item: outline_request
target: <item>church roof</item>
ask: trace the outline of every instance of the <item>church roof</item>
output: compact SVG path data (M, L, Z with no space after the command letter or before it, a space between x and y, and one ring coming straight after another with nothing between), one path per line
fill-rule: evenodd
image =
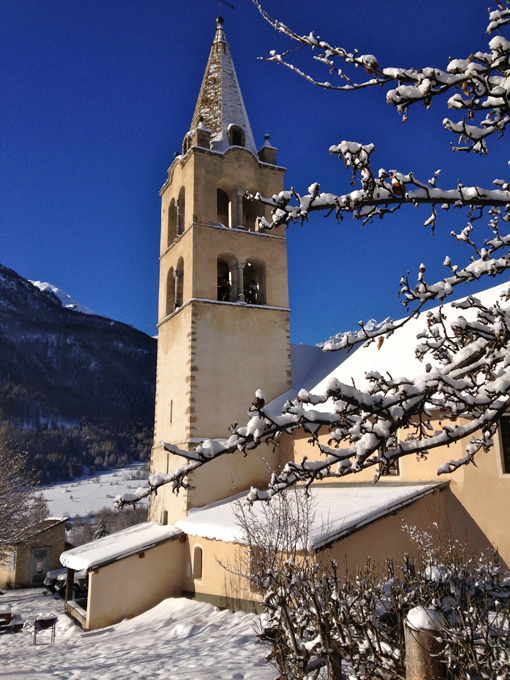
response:
M309 491L311 502L310 524L307 538L308 546L299 546L299 550L307 547L318 551L331 543L342 539L370 524L389 515L393 514L431 494L446 488L449 482L422 482L415 484L391 483L377 484L351 484L319 485L311 487ZM245 543L244 533L239 521L239 502L248 492L242 492L236 496L221 500L200 508L191 509L187 517L177 522L176 526L188 535L212 539L230 543ZM265 523L265 503L256 503L251 506L251 516L255 522ZM302 506L298 499L297 503L289 503L289 512L294 515ZM304 488L297 488L292 492L305 495Z
M395 379L403 376L412 379L425 373L425 366L431 359L422 363L415 355L415 349L419 341L417 336L427 327L427 313L423 312L419 317L410 319L408 323L391 336L386 337L383 344L373 343L365 348L361 343L348 351L344 349L331 352L323 352L320 348L303 345L291 345L292 387L266 405L266 411L271 414L278 415L286 401L296 399L300 389L303 388L314 394L325 394L332 379L336 379L345 384L354 384L361 389L368 389L369 383L365 376L366 372L376 371L382 374L389 373ZM501 300L501 295L509 290L509 281L471 295L487 305L491 305ZM442 314L450 321L460 315L472 321L477 313L475 309L458 310L448 303L442 306ZM313 405L314 410L329 410L331 403ZM335 336L329 340L335 341ZM434 306L431 311L438 309Z
M219 16L215 34L190 129L194 130L199 126L201 116L206 128L211 131L211 148L223 152L229 147L228 134L229 125L239 125L245 132L245 147L255 154L257 153L253 136L237 78L229 46L227 42L223 25L223 19Z

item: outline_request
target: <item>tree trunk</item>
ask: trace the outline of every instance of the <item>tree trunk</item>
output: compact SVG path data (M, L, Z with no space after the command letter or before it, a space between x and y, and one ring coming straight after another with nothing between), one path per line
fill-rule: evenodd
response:
M328 657L328 680L343 680L344 676L342 670L342 656L336 652L332 652Z
M406 680L443 680L446 676L446 665L441 661L442 643L437 632L423 630L419 631L405 624L406 673Z

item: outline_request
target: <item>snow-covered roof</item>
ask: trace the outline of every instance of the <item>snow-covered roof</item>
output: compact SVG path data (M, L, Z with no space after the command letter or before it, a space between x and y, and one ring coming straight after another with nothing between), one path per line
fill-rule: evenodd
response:
M42 533L56 526L65 522L69 521L69 517L48 517L40 524L36 533Z
M62 553L60 560L62 565L71 569L89 571L148 549L177 537L183 533L180 529L172 525L162 525L150 522L146 522L112 534Z
M309 547L319 549L327 544L340 539L381 518L417 501L427 495L447 486L447 482L440 483L404 484L382 483L377 485L365 484L344 484L336 486L317 486L310 489L312 500L312 524L309 537ZM236 496L196 509L191 510L187 518L179 521L175 524L187 534L227 542L243 543L243 532L237 520L236 504L245 494ZM256 518L263 519L265 504L261 502L252 504L251 509ZM304 493L304 489L297 489L288 493Z
M394 379L404 376L411 379L425 373L425 365L416 358L415 349L418 342L417 335L426 328L426 311L417 318L413 318L391 336L385 338L381 347L375 342L364 348L361 343L348 352L344 349L331 352L323 352L318 348L300 345L291 347L292 388L266 405L266 410L271 414L278 414L287 399L295 399L302 388L314 394L324 394L333 377L345 384L352 384L353 379L358 389L364 389L369 386L365 378L365 372L376 371L382 374L389 372ZM510 288L507 282L472 295L483 303L489 305L500 300L500 296ZM476 309L460 310L452 308L452 303L443 304L442 311L448 321L461 315L468 319L475 319ZM329 407L325 405L313 405L314 409L321 410Z
M265 409L270 414L278 415L286 401L296 399L299 390L304 388L311 392L316 385L324 378L330 375L348 356L347 352L343 350L336 352L323 352L320 347L300 344L291 346L292 388L277 397L268 404Z
M245 147L256 155L257 151L248 117L237 78L232 58L223 27L223 21L220 17L217 22L217 26L207 66L205 72L192 121L191 131L198 127L202 116L206 128L211 131L211 146L213 150L224 152L229 147L228 134L229 125L239 125L245 132Z

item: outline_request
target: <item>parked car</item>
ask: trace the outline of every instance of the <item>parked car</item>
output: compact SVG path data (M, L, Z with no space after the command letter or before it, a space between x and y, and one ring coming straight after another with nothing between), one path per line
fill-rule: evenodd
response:
M65 568L48 571L44 580L44 584L50 592L59 594L61 597L65 597L65 594L67 582L67 569ZM74 573L73 592L74 599L82 598L86 595L88 588L88 575L83 571L79 571Z
M57 593L57 580L58 576L63 575L67 575L67 570L68 569L64 568L57 569L48 571L43 582L47 589L52 593Z

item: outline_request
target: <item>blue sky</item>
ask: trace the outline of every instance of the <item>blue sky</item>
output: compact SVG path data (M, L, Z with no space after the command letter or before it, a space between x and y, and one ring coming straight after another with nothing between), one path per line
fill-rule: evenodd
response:
M190 123L214 32L218 3L213 0L1 0L0 13L0 262L27 278L51 282L97 312L124 321L150 334L156 333L160 208L159 190ZM428 112L418 105L404 126L395 110L386 105L383 92L335 93L318 90L281 66L256 59L293 46L262 19L251 0L233 0L235 11L223 6L227 35L257 146L261 146L266 132L279 150L278 161L287 168L286 185L303 192L315 180L323 190L339 193L350 191L350 175L327 149L343 139L375 144L374 167L395 168L427 180L438 167L443 169L438 185L445 189L460 181L488 186L494 177L508 178L508 141L489 141L489 157L450 153L451 135L442 130L441 120L449 114L445 101L435 103ZM440 217L436 237L422 226L428 211L408 209L363 228L348 216L340 225L331 217L314 216L303 228L292 226L288 232L289 274L292 342L318 343L337 332L354 328L359 319L398 317L404 313L396 295L401 274L425 261L429 281L443 274L442 262L446 253L462 262L469 253L454 245L449 233L466 223L461 212ZM363 3L351 0L265 0L266 11L301 33L314 32L330 42L377 55L380 66L446 66L448 57L460 58L486 48L487 3L480 0L367 0ZM297 53L298 62L326 81L332 77L308 55Z

